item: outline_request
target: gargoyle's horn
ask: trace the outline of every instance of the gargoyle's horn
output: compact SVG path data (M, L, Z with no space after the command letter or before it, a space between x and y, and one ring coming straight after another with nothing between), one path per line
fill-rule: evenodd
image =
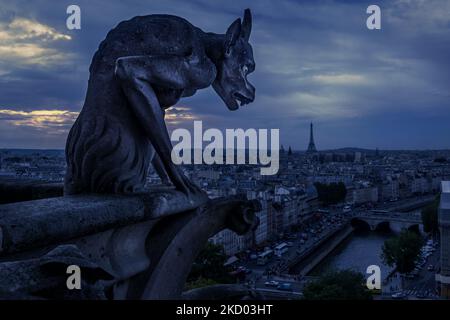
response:
M242 19L238 18L231 24L226 33L226 46L225 46L227 50L231 47L235 45L236 42L242 34L242 27L241 20Z
M245 9L244 14L244 16L242 24L241 34L242 38L248 41L250 37L252 26L252 17L250 9Z

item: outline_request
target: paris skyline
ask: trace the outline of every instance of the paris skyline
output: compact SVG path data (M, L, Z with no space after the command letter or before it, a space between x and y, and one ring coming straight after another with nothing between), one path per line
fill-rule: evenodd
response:
M182 16L205 31L223 33L233 20L242 16L244 8L251 7L254 17L254 29L250 40L255 51L256 71L249 77L257 90L255 102L235 112L229 112L211 88L200 91L196 96L183 100L168 113L169 128L192 127L192 120L201 119L206 126L218 128L280 128L280 144L299 150L306 150L309 136L309 122L313 121L316 146L320 150L350 147L389 149L450 149L450 114L448 110L450 77L448 73L450 50L450 4L445 1L376 1L382 11L382 30L368 30L365 23L367 16L365 10L370 3L365 1L244 1L238 4L221 1L133 1L131 6L116 1L100 2L77 1L82 11L82 30L68 30L65 25L67 1L54 2L41 0L30 3L19 0L0 3L0 148L29 148L62 149L69 129L83 104L91 58L108 31L120 22L137 15L164 13Z

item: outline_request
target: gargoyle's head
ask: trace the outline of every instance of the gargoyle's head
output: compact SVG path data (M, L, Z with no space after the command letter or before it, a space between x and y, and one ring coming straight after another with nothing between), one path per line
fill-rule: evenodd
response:
M255 88L247 81L247 75L251 73L255 70L255 65L252 48L248 41L250 36L252 25L252 19L250 9L245 9L244 16L242 23L240 18L234 21L228 29L225 38L226 38L224 47L223 60L218 63L217 68L217 77L213 83L213 87L217 93L223 100L230 110L237 110L240 106L253 102L255 97Z

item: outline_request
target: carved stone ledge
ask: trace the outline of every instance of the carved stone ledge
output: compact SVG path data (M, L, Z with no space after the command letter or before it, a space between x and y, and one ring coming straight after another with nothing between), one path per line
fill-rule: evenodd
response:
M32 275L33 281L26 277L19 276L21 287L8 291L12 296L19 295L25 297L49 297L41 292L53 291L67 294L67 298L84 299L110 298L115 299L180 299L185 282L194 260L209 238L226 227L242 235L257 226L258 220L254 213L261 209L258 202L238 199L223 199L211 200L204 204L201 199L188 202L184 195L174 190L154 190L151 194L126 196L84 195L40 200L4 205L0 205L0 233L3 251L0 256L0 274L4 275L11 270L11 263L18 264L14 267L21 273L19 266L33 265L33 269L26 271ZM75 297L64 291L66 276L63 261L74 262L64 258L63 249L68 246L81 257L79 262L96 270L103 270L97 274L110 275L112 279L105 283L104 276L91 279L86 286L88 291ZM4 277L0 277L0 291L6 292L10 283L4 281ZM42 270L42 266L50 264L61 266L51 270ZM38 290L31 284L41 280L45 287Z
M154 219L194 209L204 203L203 198L188 202L184 194L173 189L155 190L151 193L147 194L127 196L115 195L79 195L30 201L0 205L0 232L1 254L12 253L63 241L90 234L101 232L109 229Z

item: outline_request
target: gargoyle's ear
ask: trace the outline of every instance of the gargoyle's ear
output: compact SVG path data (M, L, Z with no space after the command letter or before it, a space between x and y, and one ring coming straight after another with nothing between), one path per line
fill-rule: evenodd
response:
M241 34L241 18L237 19L231 24L226 33L225 50L225 55L228 56L231 54L231 50L240 36Z
M242 24L241 36L248 42L250 37L252 26L252 17L250 9L246 9L244 12L244 16Z

